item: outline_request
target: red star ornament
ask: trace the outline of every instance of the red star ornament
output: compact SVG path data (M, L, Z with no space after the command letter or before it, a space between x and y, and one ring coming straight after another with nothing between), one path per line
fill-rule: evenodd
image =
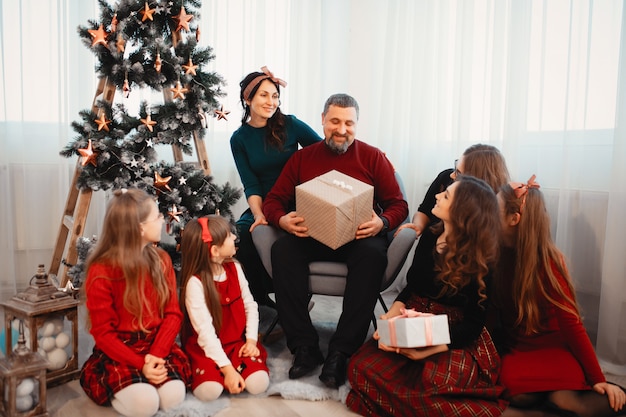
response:
M142 22L146 21L147 20L153 21L153 14L155 13L156 9L150 9L150 8L147 2L145 2L144 9L140 10L140 12L142 15Z
M182 86L179 80L178 82L177 80L176 87L172 88L170 88L170 90L173 94L174 99L178 98L185 99L185 95L183 95L189 91L187 88L182 87Z
M176 30L176 32L180 31L183 27L186 31L190 31L189 24L189 22L193 19L193 15L189 14L187 14L183 6L181 6L181 10L179 14L173 17L177 22L178 24Z
M215 114L217 115L217 120L225 119L227 122L228 120L226 116L231 112L229 111L224 111L223 108L223 104L220 109L221 110L215 110Z
M91 46L93 47L98 44L100 44L106 47L107 47L107 43L106 40L107 34L105 30L104 29L102 23L96 31L92 29L88 30L89 34L93 37Z
M154 176L155 174L154 186L160 191L164 190L162 189L168 189L166 190L172 191L168 184L172 177L171 176L165 177L161 177L158 172L155 171Z
M172 205L172 206L171 210L168 210L168 214L170 222L175 221L180 223L180 219L179 215L183 214L182 213L182 211L178 211L176 207L176 205Z
M97 159L97 155L94 151L93 153L92 143L91 139L89 139L87 148L83 149L78 149L78 151L82 157L81 164L83 166L88 165L86 164L90 163L94 166L97 166L96 157Z
M98 131L100 131L103 129L108 132L109 130L108 124L110 124L112 120L106 120L106 117L104 113L102 113L99 119L94 120L98 126Z
M150 114L147 114L146 118L144 119L140 119L141 123L143 123L150 132L153 132L153 126L157 124L157 122L152 120Z
M194 65L192 61L191 57L190 57L187 64L186 65L182 65L182 67L185 71L185 74L191 74L195 76L196 74L196 70L198 67L198 65Z

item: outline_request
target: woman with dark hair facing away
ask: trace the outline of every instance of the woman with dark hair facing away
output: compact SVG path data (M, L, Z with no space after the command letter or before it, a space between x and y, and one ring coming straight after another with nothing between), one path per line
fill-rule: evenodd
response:
M533 175L527 183L506 183L498 194L502 223L502 246L492 297L501 321L502 338L495 336L502 357L501 382L505 389L505 396L516 408L553 408L558 413L563 410L580 417L606 417L626 414L624 407L626 396L619 386L608 383L600 367L593 347L583 325L577 304L574 288L563 255L553 242L550 232L550 221L543 196Z
M271 279L262 264L251 237L252 230L259 224L268 224L261 208L263 200L276 181L286 162L297 149L321 141L320 136L306 124L292 115L282 114L280 107L280 86L285 87L287 83L275 76L264 66L261 72L251 72L240 83L240 100L243 108L242 125L233 134L230 140L231 149L249 207L244 212L236 223L239 240L237 258L242 265L249 283L252 294L259 305L275 305L268 295L272 287Z
M236 235L232 233L230 224L223 216L209 215L187 223L181 241L182 263L181 277L183 282L181 297L181 308L185 317L181 333L183 346L189 357L193 371L191 384L194 395L202 401L211 401L217 399L225 389L232 394L239 394L245 390L252 394L258 394L265 391L269 384L269 373L266 363L267 354L262 346L257 344L259 315L257 304L250 293L246 279L240 265L234 261Z
M458 416L499 416L507 405L501 398L502 389L497 383L500 360L485 324L488 282L497 259L500 222L496 195L489 185L483 181L469 176L460 176L447 189L436 195L436 203L431 212L441 221L424 231L416 249L414 261L407 274L407 284L383 318L388 319L401 315L403 309L414 309L422 313L444 314L448 315L451 343L418 348L398 348L380 343L378 332L355 353L349 363L348 378L352 388L347 398L347 404L350 409L364 416Z
M405 228L412 228L416 233L417 239L427 227L439 220L431 211L435 204L435 195L441 192L455 180L459 174L473 176L483 180L497 193L500 187L510 181L509 174L504 157L496 147L486 144L476 144L467 148L461 157L455 161L454 169L447 169L441 172L431 184L422 202L413 217L411 223L406 223L399 226L398 230Z
M100 239L86 263L87 276L84 285L90 330L95 342L93 352L81 369L80 383L89 398L99 405L111 405L120 414L131 417L147 417L155 415L159 410L168 410L183 402L191 373L186 356L176 342L183 317L178 301L175 274L169 254L153 245L161 239L163 218L153 197L139 189L115 190L107 208Z

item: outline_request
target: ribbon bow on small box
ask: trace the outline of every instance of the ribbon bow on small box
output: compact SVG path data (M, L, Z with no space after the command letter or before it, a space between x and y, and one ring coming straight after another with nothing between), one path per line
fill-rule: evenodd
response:
M388 346L393 347L413 348L418 347L430 346L450 343L448 320L447 315L436 315L429 313L418 312L412 309L402 309L401 314L386 320L378 320L378 333L380 337L380 342Z

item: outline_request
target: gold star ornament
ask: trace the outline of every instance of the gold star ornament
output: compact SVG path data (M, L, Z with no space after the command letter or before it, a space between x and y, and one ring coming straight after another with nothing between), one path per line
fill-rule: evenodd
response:
M175 220L175 221L180 223L180 217L179 217L182 213L182 211L178 211L176 207L176 205L172 205L172 207L168 212L170 222Z
M226 116L231 112L229 111L224 111L223 108L223 104L220 109L221 110L215 110L215 114L217 115L217 120L225 119L227 122L228 120Z
M106 114L102 113L99 118L94 120L98 126L98 131L100 131L103 129L108 132L109 130L108 124L110 124L111 120L106 120Z
M144 9L140 10L140 12L142 15L142 22L146 21L147 20L153 21L153 14L155 13L156 9L150 9L150 8L147 2L145 2Z
M153 132L153 126L157 124L157 122L152 120L150 114L147 114L146 118L144 119L140 119L141 123L143 123L150 132Z
M190 31L189 24L189 22L193 19L193 15L189 14L187 14L183 6L181 6L181 9L179 14L173 17L177 22L177 25L176 32L180 31L181 29L185 29L186 31Z
M88 30L89 34L93 37L91 46L93 47L96 45L100 44L106 47L107 47L107 43L106 40L107 34L105 30L104 29L102 23L96 31L92 29Z
M178 98L185 99L185 95L189 90L186 88L182 87L180 81L177 81L176 85L174 88L170 88L170 90L173 94L174 99Z
M82 167L90 163L94 166L97 166L96 157L97 159L97 155L94 151L93 153L92 142L90 138L88 142L87 148L82 149L78 149L78 151L82 158L81 163Z
M194 65L192 61L191 57L190 57L187 64L186 65L182 65L182 67L185 71L185 74L191 74L195 76L196 74L196 70L198 67L198 65Z
M171 176L165 177L161 177L158 172L155 171L154 176L155 174L154 186L160 191L166 189L170 191L171 191L171 189L168 184L172 177Z

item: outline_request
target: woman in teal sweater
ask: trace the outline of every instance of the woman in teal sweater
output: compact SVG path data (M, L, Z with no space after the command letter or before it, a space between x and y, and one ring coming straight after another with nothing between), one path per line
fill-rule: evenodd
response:
M321 141L320 137L312 128L292 115L284 115L280 109L280 86L286 86L286 82L276 77L264 66L261 72L251 72L240 83L240 98L243 109L242 124L232 135L230 141L231 149L249 207L244 212L237 222L237 228L239 239L237 258L242 265L248 279L253 296L260 305L275 305L268 295L272 288L271 279L264 268L251 238L251 232L258 224L268 224L261 209L263 200L274 184L286 162L297 149Z

